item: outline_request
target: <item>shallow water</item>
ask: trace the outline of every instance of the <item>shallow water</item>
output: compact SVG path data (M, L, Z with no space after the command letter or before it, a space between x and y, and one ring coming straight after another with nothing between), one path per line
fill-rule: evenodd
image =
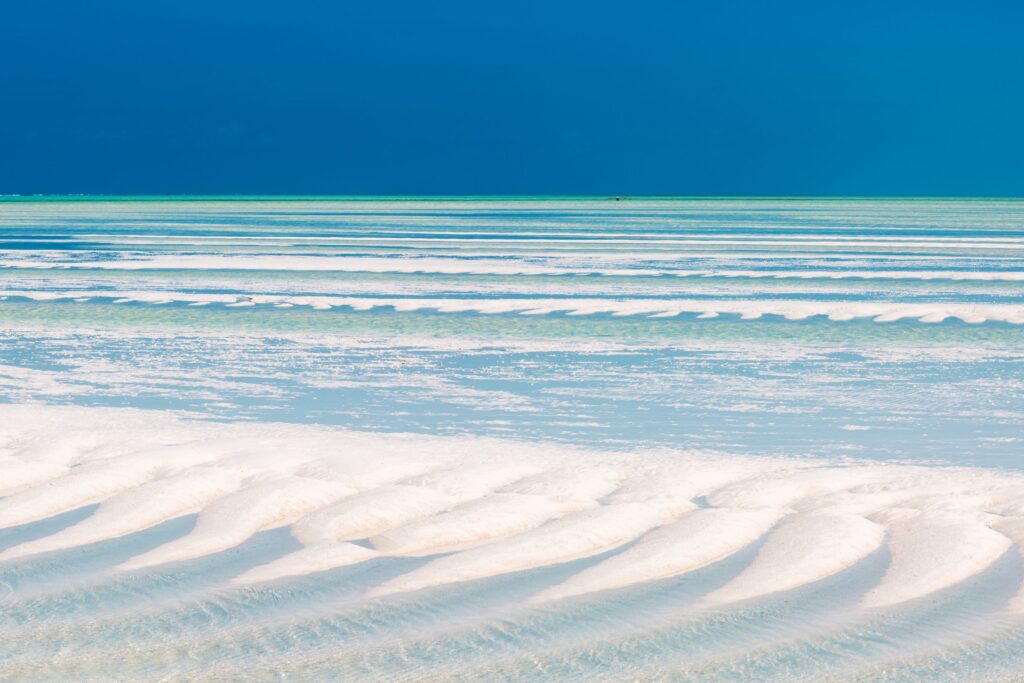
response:
M831 200L412 200L250 201L0 202L0 676L10 679L554 680L1024 680L1024 414L1024 203L1011 201Z

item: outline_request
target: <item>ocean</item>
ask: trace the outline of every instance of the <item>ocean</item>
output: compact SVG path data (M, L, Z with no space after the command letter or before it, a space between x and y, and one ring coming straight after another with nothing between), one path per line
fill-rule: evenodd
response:
M1024 200L574 198L133 198L0 200L0 680L855 681L1024 681Z

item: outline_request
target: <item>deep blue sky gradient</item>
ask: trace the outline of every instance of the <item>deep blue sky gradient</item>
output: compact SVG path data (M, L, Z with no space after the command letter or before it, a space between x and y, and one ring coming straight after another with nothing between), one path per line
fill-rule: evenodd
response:
M1024 195L1024 3L1016 1L945 2L798 2L417 2L122 0L27 0L3 4L0 23L0 193L411 194Z

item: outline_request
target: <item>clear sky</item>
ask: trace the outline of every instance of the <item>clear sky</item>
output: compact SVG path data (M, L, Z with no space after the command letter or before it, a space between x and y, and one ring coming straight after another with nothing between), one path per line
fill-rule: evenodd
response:
M22 0L4 3L0 28L0 193L405 194L1024 195L1024 1L832 1L578 2L261 0Z

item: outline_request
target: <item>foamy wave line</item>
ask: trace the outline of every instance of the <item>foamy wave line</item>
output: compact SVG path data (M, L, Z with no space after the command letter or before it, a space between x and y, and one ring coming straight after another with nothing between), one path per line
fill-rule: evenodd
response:
M183 256L95 261L70 259L42 261L16 259L0 260L0 267L32 269L77 269L82 268L106 270L221 270L307 272L328 272L469 275L579 275L640 276L659 275L666 271L653 271L634 268L592 268L545 266L477 261L470 263L463 259L421 258L341 257L319 256ZM675 271L680 276L707 274L707 271Z
M48 260L14 259L0 260L0 268L25 269L172 270L220 270L302 272L338 272L390 274L525 276L582 276L633 277L821 279L993 281L1024 282L1024 271L928 270L783 270L675 269L641 267L621 268L496 263L478 260L470 263L463 259L302 256L183 256L114 260Z
M475 235L455 234L424 236L411 232L401 236L332 235L312 236L238 235L134 235L82 234L81 238L126 245L160 244L195 245L211 244L308 243L337 245L356 244L465 244L472 245L563 244L587 246L602 245L751 246L759 247L796 246L919 248L992 249L1024 249L1024 238L936 237L899 236L889 237L844 235L840 237L809 235L764 236L735 234L726 236L717 235L643 236L614 237L604 233L582 233L577 237L547 236L529 237L507 234L484 238Z
M150 240L257 240L311 242L328 242L355 239L360 241L417 239L422 240L457 238L461 240L512 241L547 241L558 238L579 238L585 240L623 239L632 242L659 240L773 241L778 240L804 241L835 240L860 242L864 241L894 243L908 242L963 243L1024 243L1024 238L1012 235L962 235L920 234L935 229L901 227L896 234L864 234L845 228L819 228L804 232L768 232L777 226L755 230L730 228L727 232L704 232L677 228L652 232L604 230L597 231L525 230L517 221L501 225L517 228L513 231L481 230L480 226L470 223L464 231L437 228L448 219L429 223L419 216L415 222L362 228L363 234L358 227L348 226L349 234L339 234L335 231L309 235L310 228L299 228L303 234L281 231L281 227L258 224L241 227L236 224L199 224L188 222L181 224L191 230L203 229L207 232L171 233L147 232L143 234L109 233L81 233L77 235L81 240L125 242ZM147 223L140 223L138 227L153 227Z
M262 294L244 295L148 291L132 292L113 292L106 290L55 292L10 290L0 292L0 298L20 297L38 301L70 300L87 301L95 298L112 299L114 303L145 303L158 305L176 302L199 306L222 304L229 307L249 307L257 305L271 305L279 307L307 306L317 310L344 308L360 311L391 309L397 312L431 311L455 313L541 315L560 313L572 316L607 314L619 317L640 316L666 318L695 313L702 318L713 318L723 314L737 315L746 320L754 320L767 315L778 316L788 320L801 320L822 315L835 322L868 318L880 323L912 318L925 323L938 323L948 319L958 319L967 323L1001 322L1024 325L1024 306L1011 304L858 302L781 300L583 299L441 299L266 295Z
M888 271L872 270L868 271L846 270L835 271L821 270L715 270L699 273L705 277L746 278L803 279L817 279L912 280L988 281L1005 281L1020 282L1024 281L1024 271L967 271L945 270L894 270Z
M131 558L110 571L133 572L197 559L238 546L260 531L286 526L302 548L232 577L231 585L252 585L348 566L383 557L430 557L424 565L369 588L366 598L452 585L610 553L530 598L543 603L685 575L757 545L755 557L735 578L702 598L707 607L758 599L817 583L856 566L885 548L890 558L885 574L859 598L862 610L889 607L940 593L981 574L1024 543L1024 475L967 468L822 460L742 457L692 452L608 453L497 439L368 434L314 426L188 422L164 413L134 410L0 405L0 529L27 524L97 503L91 516L58 532L15 545L0 553L4 564L128 535L184 515L198 515L192 531ZM1024 613L1023 591L1003 606L1009 612Z

